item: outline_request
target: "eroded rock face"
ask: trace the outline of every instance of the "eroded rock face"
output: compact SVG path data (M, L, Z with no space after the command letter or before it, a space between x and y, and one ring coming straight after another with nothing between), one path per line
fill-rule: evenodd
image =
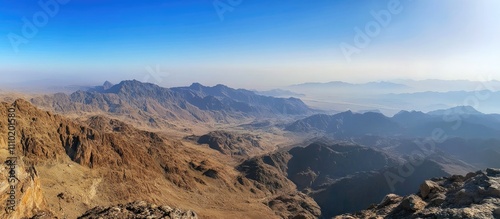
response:
M13 184L8 183L12 179L8 173L9 167L5 167L11 164L8 163L15 161L8 160L1 165L0 174L0 199L2 208L0 211L0 218L8 219L29 218L39 215L39 218L51 218L52 213L46 211L47 207L41 188L40 180L36 169L32 166L25 166L24 162L20 159L15 160L16 167L15 169L17 182ZM41 217L42 214L48 217Z
M389 195L379 204L374 206L367 210L352 214L338 216L334 218L376 218L380 217L385 218L485 218L500 218L500 169L486 169L488 170L470 173L465 176L461 176L455 175L450 177L427 180L420 186L420 190L417 194L413 194L405 197L401 197L394 195Z
M153 218L176 219L197 219L198 217L196 213L190 210L183 210L175 208L170 207L165 205L159 206L149 203L142 201L138 201L130 203L123 205L122 204L115 206L107 207L103 207L99 206L89 210L77 219L102 219L131 218Z

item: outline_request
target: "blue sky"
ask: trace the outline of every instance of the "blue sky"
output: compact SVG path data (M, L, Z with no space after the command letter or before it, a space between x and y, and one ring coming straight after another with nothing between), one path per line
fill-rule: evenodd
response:
M231 0L168 0L133 1L117 0L41 0L46 3L57 3L58 10L50 16L37 1L21 1L0 0L0 83L44 80L72 84L95 84L107 80L115 82L126 79L148 80L167 86L187 85L195 81L210 85L222 83L237 87L254 88L279 86L310 81L324 81L341 80L355 82L374 80L439 78L444 79L467 79L474 80L480 77L500 80L500 12L500 3L495 0L470 1L460 0L422 0L418 1L320 0L315 1L295 0L283 1L273 0L259 1L241 0L240 4L231 5ZM367 25L378 22L371 12L380 13L390 11L390 20L386 25L378 24L380 29L373 29L376 33L369 37L369 43L362 48L355 46L356 27L364 32ZM36 27L35 34L24 35L25 19ZM358 51L347 58L341 44L354 46ZM214 4L230 9L220 16ZM397 4L398 13L391 13L389 4Z

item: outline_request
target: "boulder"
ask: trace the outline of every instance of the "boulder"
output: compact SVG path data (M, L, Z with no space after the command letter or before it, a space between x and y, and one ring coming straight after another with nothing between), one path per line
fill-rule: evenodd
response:
M425 199L426 198L432 193L444 191L444 189L435 182L428 180L424 181L420 186L420 196Z
M378 208L382 208L389 205L397 203L401 201L402 197L395 194L389 194L387 195L386 195L382 202L378 205Z
M427 203L422 200L419 196L415 195L410 195L406 197L405 197L401 203L401 207L405 210L415 212L424 209L427 204Z

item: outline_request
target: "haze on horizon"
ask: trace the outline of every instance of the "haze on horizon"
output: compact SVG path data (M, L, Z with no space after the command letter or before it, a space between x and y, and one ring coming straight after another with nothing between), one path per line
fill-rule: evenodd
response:
M469 1L462 0L384 1L332 1L322 0L311 2L292 0L285 3L276 0L264 1L242 1L232 5L226 0L206 1L109 1L59 0L57 6L51 5L48 11L36 1L25 2L1 0L0 17L0 85L41 81L48 84L65 84L96 85L108 80L115 82L128 79L155 82L165 87L188 85L194 81L209 85L224 84L234 87L261 89L307 82L324 82L340 80L350 82L362 82L401 79L435 79L500 80L500 40L500 2L493 0ZM358 27L369 39L360 45ZM346 44L357 50L346 56ZM35 30L27 30L27 25L34 25ZM41 0L47 4L56 0Z

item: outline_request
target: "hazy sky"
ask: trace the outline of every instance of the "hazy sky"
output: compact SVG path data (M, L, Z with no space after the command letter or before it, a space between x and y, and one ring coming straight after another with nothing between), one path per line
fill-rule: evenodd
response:
M115 82L126 79L134 79L153 82L166 86L188 85L194 81L209 85L221 83L236 87L259 88L292 84L310 81L323 81L342 80L352 82L398 79L465 79L476 80L481 77L500 80L500 1L496 0L400 0L314 0L280 0L151 0L147 1L107 0L43 0L47 5L39 5L38 1L0 0L0 83L43 80L51 83L96 84L108 80Z

